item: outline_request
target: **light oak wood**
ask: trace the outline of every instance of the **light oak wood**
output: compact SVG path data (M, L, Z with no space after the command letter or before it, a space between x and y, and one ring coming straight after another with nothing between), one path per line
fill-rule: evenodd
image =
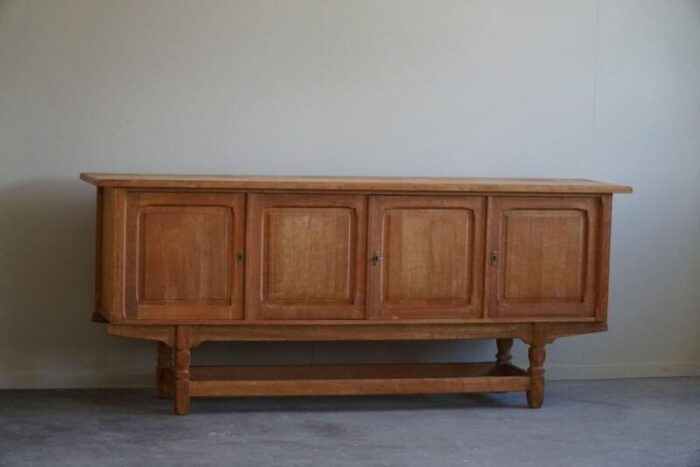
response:
M175 332L174 367L173 373L174 381L174 412L178 415L186 415L189 411L190 407L191 387L190 377L191 351L191 339L190 328L187 326L177 326Z
M455 323L408 323L396 322L377 325L309 324L269 325L201 325L191 326L191 346L195 347L206 341L370 341L393 340L451 340L503 338L518 338L529 344L532 340L534 326L541 324L545 327L546 344L558 338L573 335L608 331L607 323L598 322L494 323L471 324ZM176 326L159 325L109 324L106 329L109 335L157 341L173 347Z
M490 299L489 316L554 316L571 315L585 317L595 316L599 237L603 233L599 229L600 198L512 197L495 197L491 199L488 242Z
M246 318L250 320L363 319L365 312L366 197L350 195L254 195L249 195L249 212L247 246L248 253Z
M102 253L103 233L103 214L102 214L104 202L104 188L98 187L96 195L96 216L95 231L96 235L95 242L95 257L94 288L94 307L92 317L92 322L108 322L108 317L103 315L102 296L102 265L103 257Z
M312 365L226 366L207 366L191 367L191 381L201 381L208 380L212 381L233 380L239 381L262 380L270 381L281 380L298 380L321 379L325 380L370 379L376 377L387 379L416 378L433 378L479 376L527 376L526 372L512 365L497 365L492 362L477 362L473 363L444 363L376 364Z
M395 323L376 325L334 325L330 324L258 325L202 325L190 326L191 340L191 349L209 341L375 341L398 340L446 340L516 338L530 345L533 341L534 326L542 326L545 344L550 343L559 338L568 336L608 331L607 324L599 322L507 323L476 324L432 323ZM109 335L142 339L162 342L171 348L175 345L175 326L160 325L109 324L106 329Z
M595 314L596 320L603 321L607 320L609 278L611 238L612 206L612 194L601 195L601 205L599 231L598 234L599 238L596 275L597 273Z
M126 317L141 319L181 319L185 318L238 319L243 318L243 265L235 262L236 251L244 251L245 208L243 195L214 193L128 193L126 211Z
M495 178L417 177L344 177L322 176L233 176L211 175L176 175L81 173L81 179L96 186L105 186L125 188L153 188L252 190L307 190L336 191L340 190L378 192L394 191L401 192L467 192L492 193L632 193L632 187L583 179Z
M175 332L176 326L156 325L136 325L114 324L107 325L107 332L109 335L133 338L156 341L162 343L171 348L175 347Z
M100 291L96 291L96 299L97 313L93 313L93 320L100 320L100 317L109 322L121 322L123 318L120 302L122 295L119 291L123 290L123 284L121 280L123 276L123 255L119 254L123 247L123 240L119 234L119 227L123 219L122 208L124 191L111 188L99 188L97 198L101 203L101 208L97 208L98 222L96 246L100 249L95 264L100 268L96 270L96 289L98 286Z
M529 365L528 374L530 378L530 382L527 393L527 403L530 408L541 408L544 398L544 387L545 383L544 376L544 363L546 356L545 345L547 342L546 328L539 324L534 326L532 340L528 352Z
M247 367L192 367L192 395L202 397L241 396L278 396L282 395L309 396L313 395L394 394L455 393L522 391L529 387L530 379L524 371L507 364L498 365L490 363L427 364L341 365Z
M480 317L482 313L485 201L483 197L397 196L375 196L370 199L369 252L373 256L368 263L370 313L373 319L421 318Z
M156 382L159 398L172 398L175 414L187 414L192 396L388 394L489 391L524 391L530 408L543 404L545 347L559 337L606 331L612 194L632 191L627 187L583 180L383 178L365 177L207 177L83 174L82 178L98 186L96 220L95 322L107 322L110 335L157 341ZM494 362L469 364L205 368L191 366L191 350L207 341L356 341L494 339L498 350ZM527 371L511 365L513 340L518 338L529 346Z

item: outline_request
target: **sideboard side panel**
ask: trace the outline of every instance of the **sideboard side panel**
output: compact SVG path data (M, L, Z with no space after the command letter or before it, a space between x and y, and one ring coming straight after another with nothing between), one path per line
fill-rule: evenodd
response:
M597 272L598 276L595 317L597 321L603 322L607 321L608 297L611 240L612 198L612 194L605 194L601 196L601 201L599 235L598 264Z
M99 239L97 243L99 248L97 262L100 271L96 274L96 287L100 287L96 298L99 314L111 323L119 323L124 320L122 304L123 288L123 228L124 190L106 187L98 197L101 207L98 212L101 218L99 222L100 226L98 230Z
M95 322L101 322L108 321L108 317L102 306L102 254L103 232L103 214L104 188L97 186L96 201L95 245L95 256L94 301L94 307L92 319Z

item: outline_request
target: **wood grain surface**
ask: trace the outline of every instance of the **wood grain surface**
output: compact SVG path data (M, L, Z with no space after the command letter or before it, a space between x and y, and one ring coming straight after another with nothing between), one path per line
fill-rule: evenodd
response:
M366 176L350 177L324 176L243 176L197 175L120 174L98 173L81 173L81 179L93 185L129 188L173 188L196 189L259 190L338 190L361 191L415 191L438 192L479 192L483 193L504 192L527 193L632 193L632 188L628 186L583 179L493 178L419 177L370 177Z

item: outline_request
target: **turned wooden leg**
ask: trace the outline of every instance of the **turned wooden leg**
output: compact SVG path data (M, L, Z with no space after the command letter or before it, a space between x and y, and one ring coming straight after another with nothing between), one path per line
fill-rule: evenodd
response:
M174 412L178 415L185 415L189 412L190 404L190 370L191 356L190 349L191 345L190 330L189 326L176 326L175 351L175 363L174 374L175 378L174 391Z
M544 363L546 356L544 344L540 343L534 343L530 345L528 354L529 360L529 364L528 373L531 379L530 387L527 393L527 400L529 408L539 408L543 405L544 391Z
M157 359L156 382L158 398L165 399L173 397L172 376L173 371L172 367L173 363L173 349L161 342L157 342Z
M509 338L497 339L496 342L498 351L496 355L497 362L499 365L511 362L512 357L511 353L511 349L513 345L513 339Z

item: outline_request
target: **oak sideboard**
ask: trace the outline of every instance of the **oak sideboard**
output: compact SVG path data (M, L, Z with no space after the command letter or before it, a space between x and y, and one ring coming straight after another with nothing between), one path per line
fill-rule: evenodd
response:
M612 194L631 192L631 187L579 179L487 179L447 178L189 176L82 173L81 178L97 187L96 300L93 321L107 323L108 334L150 340L157 342L156 379L159 397L173 399L176 414L187 414L191 397L499 392L526 391L529 408L543 405L545 346L562 336L606 331ZM495 339L497 352L494 362L279 366L191 366L191 350L206 341L349 341ZM528 344L529 368L522 369L512 364L510 351L515 338Z

